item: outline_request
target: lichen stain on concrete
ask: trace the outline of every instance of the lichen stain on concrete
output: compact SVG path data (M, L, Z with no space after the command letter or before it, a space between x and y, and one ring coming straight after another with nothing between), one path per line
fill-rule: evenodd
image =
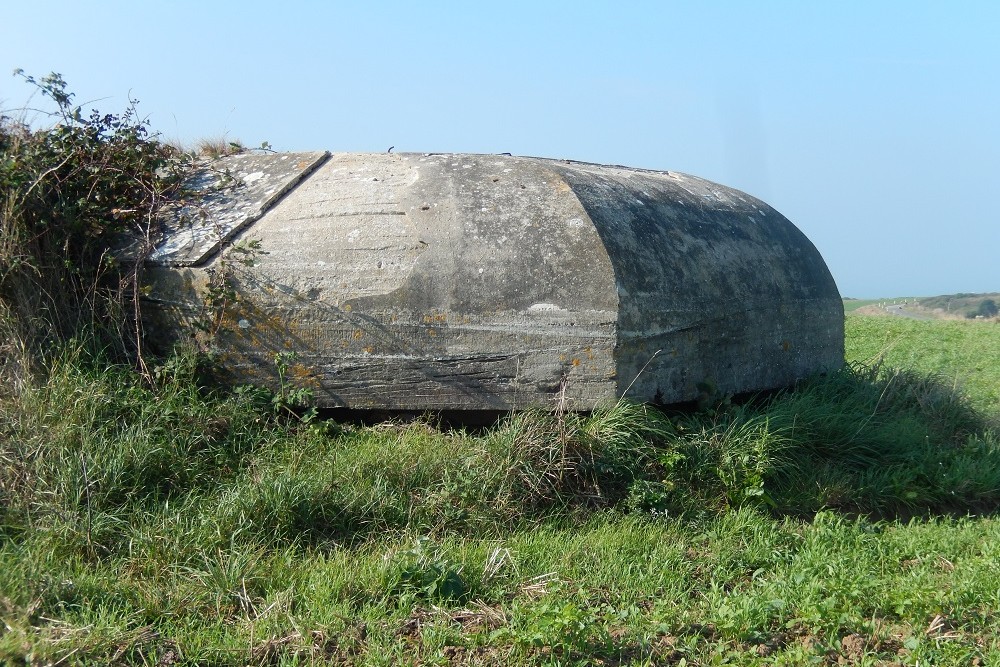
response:
M212 344L225 349L232 379L269 377L275 351L292 350L315 383L319 405L388 409L515 409L550 403L563 387L572 408L585 409L621 397L672 402L697 398L699 382L711 377L722 393L781 387L811 373L837 368L843 359L843 311L836 287L815 247L782 216L751 196L683 174L510 156L403 155L335 154L290 186L286 192L221 240L214 254L172 255L172 262L153 267L152 318L164 341L183 338L183 326L202 310L207 274L239 244L258 240L263 252L235 281L240 297ZM285 173L261 158L242 180L250 187L267 179L254 174ZM288 166L314 165L316 154L304 154ZM225 196L240 200L238 188Z

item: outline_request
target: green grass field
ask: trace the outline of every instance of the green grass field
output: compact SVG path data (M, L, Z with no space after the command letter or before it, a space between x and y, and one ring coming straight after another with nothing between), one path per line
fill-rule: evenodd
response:
M862 307L879 303L881 301L877 299L844 299L844 307L845 313L852 313Z
M883 303L891 303L895 301L909 300L913 297L895 297L891 298L867 299L844 299L844 307L845 313L852 313L863 307Z
M849 317L846 321L846 355L848 359L868 363L882 360L886 365L933 375L954 386L964 393L975 406L989 414L1000 416L1000 327L997 323L958 320L938 321L921 321L892 317Z
M984 322L924 322L856 316L847 319L848 358L859 365L766 399L666 415L639 406L618 405L591 416L531 414L513 418L480 435L439 430L428 422L351 427L283 419L255 392L216 396L199 391L183 358L162 369L156 389L145 387L128 371L68 354L41 385L6 394L0 405L0 663L17 665L600 664L614 665L993 664L1000 662L1000 457L998 410L1000 327Z

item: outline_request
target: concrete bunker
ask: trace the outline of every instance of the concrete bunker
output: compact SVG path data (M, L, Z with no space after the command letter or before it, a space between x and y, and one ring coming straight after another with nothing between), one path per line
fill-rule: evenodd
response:
M739 191L688 175L557 160L500 155L287 153L231 156L214 162L191 179L201 196L165 215L166 237L148 261L151 285L145 330L161 346L193 336L216 349L228 381L275 384L275 355L284 354L295 381L312 387L318 406L381 410L507 410L551 405L561 395L572 409L585 410L620 397L666 404L692 400L705 382L728 394L783 387L811 374L833 370L843 363L843 306L836 286L819 252L793 224L765 203Z

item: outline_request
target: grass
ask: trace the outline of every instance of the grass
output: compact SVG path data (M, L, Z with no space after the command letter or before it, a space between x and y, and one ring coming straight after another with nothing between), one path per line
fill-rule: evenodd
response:
M920 321L901 318L875 317L848 317L846 321L846 351L848 358L867 363L879 361L888 366L914 371L938 378L942 383L955 387L977 408L994 416L1000 415L1000 364L996 363L1000 356L1000 327L995 322L953 320L945 321Z
M245 153L248 149L239 141L233 141L223 136L214 138L198 140L192 152L196 155L205 158L216 158Z
M532 413L516 416L481 434L438 430L430 421L360 427L297 422L245 393L225 394L198 389L194 364L180 358L159 369L153 388L129 371L78 351L58 358L43 382L10 392L0 403L0 664L283 665L322 664L809 664L990 664L1000 659L999 541L1000 459L995 403L998 330L986 323L920 322L851 316L847 321L849 358L863 363L778 394L692 413L665 414L625 403L588 415Z

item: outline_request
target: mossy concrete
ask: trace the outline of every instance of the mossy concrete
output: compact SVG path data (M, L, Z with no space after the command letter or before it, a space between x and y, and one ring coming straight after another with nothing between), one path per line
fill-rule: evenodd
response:
M406 153L396 154L302 154L223 158L212 169L224 173L228 160L245 160L239 174L258 174L247 185L218 192L212 210L194 222L199 236L216 234L213 244L200 239L197 252L177 252L178 223L150 267L153 289L147 332L162 343L190 337L194 321L211 332L195 336L215 349L229 381L275 383L275 355L293 352L292 381L313 387L319 406L398 410L508 410L564 402L569 408L586 410L621 397L664 403L692 400L707 390L732 394L780 387L843 364L843 307L838 290L819 252L793 224L765 203L739 191L684 174L526 157ZM206 306L205 295L212 275L224 272L235 291ZM280 197L257 207L244 204L265 200L249 189L264 179L281 189ZM248 258L249 241L259 241L260 252Z

